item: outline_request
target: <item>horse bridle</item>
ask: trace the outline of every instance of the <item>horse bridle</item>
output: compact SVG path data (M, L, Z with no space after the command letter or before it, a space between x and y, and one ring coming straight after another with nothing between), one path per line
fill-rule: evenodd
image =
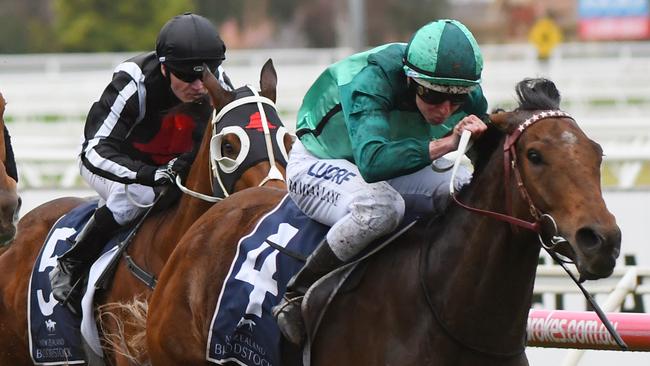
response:
M505 222L537 233L541 245L554 260L560 265L579 288L610 334L622 350L628 350L627 346L606 316L600 307L586 289L581 285L582 280L577 278L565 265L566 261L555 251L556 246L562 243L569 243L566 239L558 235L558 230L556 222L550 214L542 213L533 203L521 177L517 164L516 143L524 131L533 124L544 119L553 118L568 118L574 121L576 120L567 113L559 110L548 110L533 114L512 132L506 136L503 149L504 155L504 183L506 207L506 214L476 208L468 206L459 201L454 191L454 178L462 157L467 149L471 132L464 130L458 148L459 152L453 167L450 185L450 194L455 203L467 210ZM512 216L512 201L509 186L505 183L510 182L511 172L514 172L515 181L522 198L526 201L531 215L536 221L530 222ZM550 236L550 243L546 243L543 236L543 229L546 222L552 226L552 232ZM429 305L436 314L431 301ZM443 328L451 334L443 324Z
M468 206L459 201L454 191L453 177L469 142L470 132L464 130L458 149L463 153L458 155L453 170L450 185L450 194L456 203L467 210L481 214L537 233L541 245L547 249L554 249L557 245L567 240L558 235L558 230L556 222L550 214L542 213L533 203L521 177L517 164L516 143L524 131L529 127L539 121L550 118L567 118L574 120L568 113L558 110L548 110L533 114L506 137L503 148L504 158L504 182L509 182L514 174L515 183L531 214L535 221L531 222L512 216L512 201L509 186L504 183L506 210L506 214L476 208ZM543 228L551 228L550 243L546 242L543 236Z

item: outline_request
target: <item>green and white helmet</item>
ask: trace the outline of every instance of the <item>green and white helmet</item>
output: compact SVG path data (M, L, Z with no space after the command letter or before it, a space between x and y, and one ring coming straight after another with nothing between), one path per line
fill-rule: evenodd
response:
M459 21L446 19L431 22L420 28L412 37L407 47L404 62L404 69L407 76L412 78L417 82L428 88L442 92L458 94L468 92L480 83L483 64L483 59L478 44L470 31Z

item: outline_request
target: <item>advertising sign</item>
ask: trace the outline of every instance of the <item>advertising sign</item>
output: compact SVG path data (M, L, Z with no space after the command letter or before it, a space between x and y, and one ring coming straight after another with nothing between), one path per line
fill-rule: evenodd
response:
M650 38L650 11L649 0L580 0L578 4L579 26L579 34L582 40L627 40L646 39Z

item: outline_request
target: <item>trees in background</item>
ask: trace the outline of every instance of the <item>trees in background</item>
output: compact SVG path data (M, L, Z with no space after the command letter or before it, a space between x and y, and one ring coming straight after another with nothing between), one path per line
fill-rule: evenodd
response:
M17 53L30 52L42 52L56 49L53 44L51 31L53 15L51 9L49 0L2 0L0 3L0 53L7 52Z
M162 25L172 16L194 9L194 2L190 0L132 0L126 1L104 0L54 0L54 10L56 15L54 31L61 49L67 52L130 51L151 50L155 48L156 37Z
M141 51L154 49L156 36L161 26L174 15L189 11L204 15L223 27L224 38L231 48L276 47L334 47L341 44L349 29L348 0L71 0L1 0L0 10L0 53L49 52L94 52ZM370 45L396 40L407 41L410 34L422 24L439 16L446 5L445 1L425 0L366 0L366 39Z

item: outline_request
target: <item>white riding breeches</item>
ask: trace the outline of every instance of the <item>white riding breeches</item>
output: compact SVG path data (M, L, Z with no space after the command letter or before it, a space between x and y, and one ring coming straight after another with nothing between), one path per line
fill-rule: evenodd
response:
M290 197L305 214L316 221L331 227L327 235L327 241L335 255L342 261L347 261L364 249L370 242L393 231L403 219L405 210L415 214L442 213L449 201L448 187L452 172L436 173L428 166L414 173L385 181L373 183L365 182L354 164L344 159L320 159L308 152L300 142L296 140L290 152L286 173ZM471 176L467 168L461 167L457 173L455 185L457 189L470 180Z
M126 189L128 188L128 193L132 200L141 205L146 206L152 204L155 199L155 193L153 187L137 184L133 184L125 185L124 183L112 181L91 172L85 166L81 165L80 170L81 175L91 188L93 188L106 203L106 205L111 212L116 222L121 225L125 225L140 216L146 209L135 205L128 199Z

